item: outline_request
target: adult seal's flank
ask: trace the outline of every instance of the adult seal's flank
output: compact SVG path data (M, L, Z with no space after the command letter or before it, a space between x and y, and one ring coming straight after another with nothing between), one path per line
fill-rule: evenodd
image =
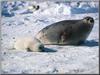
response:
M87 16L87 17L82 18L84 19L78 20L66 20L58 22L55 23L50 25L39 31L39 32L36 36L36 38L40 40L43 44L48 44L57 45L55 44L62 45L79 45L83 43L86 39L90 33L93 27L94 23L94 19L91 17Z

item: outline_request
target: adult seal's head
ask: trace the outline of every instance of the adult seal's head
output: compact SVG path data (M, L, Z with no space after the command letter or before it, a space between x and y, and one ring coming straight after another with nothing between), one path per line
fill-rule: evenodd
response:
M36 39L37 38L44 44L51 44L66 45L78 45L84 42L90 33L93 27L94 23L94 19L91 17L87 16L87 17L82 18L84 19L74 20L65 20L54 23L50 25L39 31L40 32L36 35Z
M94 19L93 18L88 16L89 17L85 17L83 20L83 22L87 24L92 25L94 24Z

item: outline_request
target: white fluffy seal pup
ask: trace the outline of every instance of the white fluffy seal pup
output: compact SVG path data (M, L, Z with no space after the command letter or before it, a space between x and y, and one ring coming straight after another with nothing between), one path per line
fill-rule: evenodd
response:
M35 52L41 52L43 50L44 46L39 40L34 37L35 38L29 37L19 37L21 38L17 38L14 44L14 48L17 50L25 50Z

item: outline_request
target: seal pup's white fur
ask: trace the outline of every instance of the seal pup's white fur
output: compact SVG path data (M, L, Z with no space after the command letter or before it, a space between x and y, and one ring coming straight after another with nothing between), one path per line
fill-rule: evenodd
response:
M29 37L19 37L21 38L17 38L15 43L14 44L14 48L17 50L29 50L35 52L39 52L43 50L41 49L45 47L44 46L39 40L34 37L35 38Z

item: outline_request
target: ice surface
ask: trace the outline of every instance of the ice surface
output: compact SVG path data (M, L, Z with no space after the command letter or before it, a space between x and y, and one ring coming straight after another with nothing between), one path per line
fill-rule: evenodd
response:
M41 8L38 10L32 13L28 13L30 12L23 14L22 12L26 11L28 6L31 5L31 2L23 2L17 1L16 4L13 2L11 3L17 8L18 6L18 10L15 10L14 7L10 8L7 7L10 7L10 2L4 3L3 4L5 7L5 12L14 9L13 11L10 11L12 15L12 12L15 14L8 17L6 16L5 18L5 14L2 15L1 24L2 25L1 30L2 31L1 36L1 53L2 59L1 57L2 63L1 61L2 67L1 73L4 74L10 74L8 73L15 74L23 74L27 73L32 74L37 74L41 73L46 74L66 74L64 73L73 74L87 74L85 73L94 74L98 74L99 70L98 64L99 58L99 48L98 44L99 40L99 18L97 10L95 13L86 13L76 14L71 12L71 7L67 5L64 3L61 4L52 2L42 2L38 4ZM47 26L55 22L56 22L67 19L81 19L86 16L90 16L94 18L95 22L93 29L84 45L80 46L67 46L49 45L45 45L45 52L28 52L24 50L19 50L17 51L13 49L13 45L16 38L22 36L32 36L34 37L37 32ZM89 9L93 10L92 7L96 7L94 3ZM70 4L75 6L74 2L71 2L74 4ZM77 7L78 9L79 11L79 7ZM8 13L7 13L8 15L10 14ZM66 8L69 7L68 9Z

